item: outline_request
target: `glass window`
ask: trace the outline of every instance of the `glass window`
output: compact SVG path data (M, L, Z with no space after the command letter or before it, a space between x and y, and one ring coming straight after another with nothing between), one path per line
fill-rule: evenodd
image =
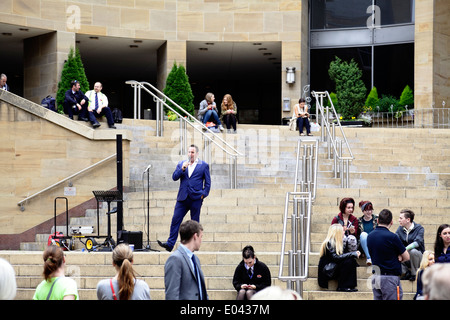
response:
M372 0L315 0L311 1L311 12L312 21L311 25L313 30L343 28L365 27L371 22ZM374 3L380 11L374 13L376 19L378 14L381 19L381 25L385 25L409 23L413 22L414 10L414 0L374 0Z
M372 5L372 0L313 0L311 9L312 15L312 29L328 29L341 28L364 27L367 25L367 21L371 14L366 13L368 8Z
M376 0L374 5L378 6L380 11L381 25L401 24L406 23L410 23L414 21L413 16L414 0Z

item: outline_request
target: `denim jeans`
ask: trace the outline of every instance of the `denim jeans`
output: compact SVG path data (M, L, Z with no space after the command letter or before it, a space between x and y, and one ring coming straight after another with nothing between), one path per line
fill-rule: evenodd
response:
M214 110L209 110L204 114L203 119L203 124L206 124L211 117L212 116L215 122L220 126L221 124L221 122L216 111Z

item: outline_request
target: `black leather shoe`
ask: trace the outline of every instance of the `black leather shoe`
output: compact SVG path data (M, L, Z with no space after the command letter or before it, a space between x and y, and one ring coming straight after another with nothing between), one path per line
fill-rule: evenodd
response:
M157 240L157 243L162 247L166 249L167 251L171 252L173 248L174 247L170 247L166 242L164 243L163 243L159 240Z
M82 117L78 117L78 120L81 121L85 121L86 122L90 120L87 118Z
M92 125L94 129L99 127L102 125L98 122L97 122Z
M114 125L109 125L109 128L114 129L116 129L116 126Z

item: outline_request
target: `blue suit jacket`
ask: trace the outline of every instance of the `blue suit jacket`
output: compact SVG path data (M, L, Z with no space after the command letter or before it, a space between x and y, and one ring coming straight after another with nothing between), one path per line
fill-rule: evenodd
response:
M165 300L199 300L199 289L193 268L187 253L179 246L177 250L172 253L165 263ZM206 290L203 272L202 272L199 259L195 255L195 260L198 267L203 290L203 296L204 300L209 299Z
M183 173L182 167L184 160L178 163L176 168L172 176L173 180L176 181L180 178L180 185L177 197L177 201L182 201L186 200L188 196L193 200L197 200L201 199L201 197L205 198L209 195L211 183L210 173L209 170L209 166L206 162L199 160L190 178L188 174L188 168Z

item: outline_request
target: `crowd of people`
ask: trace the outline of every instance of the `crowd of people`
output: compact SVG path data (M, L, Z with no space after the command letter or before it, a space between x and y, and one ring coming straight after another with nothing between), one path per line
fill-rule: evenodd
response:
M425 250L424 227L414 220L415 214L411 209L401 209L398 220L399 225L394 233L389 230L393 224L393 213L387 209L382 209L378 215L374 214L374 207L372 202L364 200L358 203L363 214L358 218L354 215L355 203L354 198L343 198L340 202L338 215L333 218L326 237L321 246L318 270L318 283L321 288L328 288L328 280L337 280L338 284L337 290L347 292L357 291L357 275L356 270L358 266L356 259L366 257L366 266L372 266L372 288L374 300L400 300L403 296L401 280L417 281L417 292L414 299L430 299L437 296L431 294L436 286L440 283L434 275L426 276L429 270L436 270L435 274L450 278L450 264L444 267L433 267L434 263L441 264L450 261L450 253L447 249L450 244L450 226L446 224L441 224L437 230L434 250ZM450 293L450 286L439 291L439 298Z

